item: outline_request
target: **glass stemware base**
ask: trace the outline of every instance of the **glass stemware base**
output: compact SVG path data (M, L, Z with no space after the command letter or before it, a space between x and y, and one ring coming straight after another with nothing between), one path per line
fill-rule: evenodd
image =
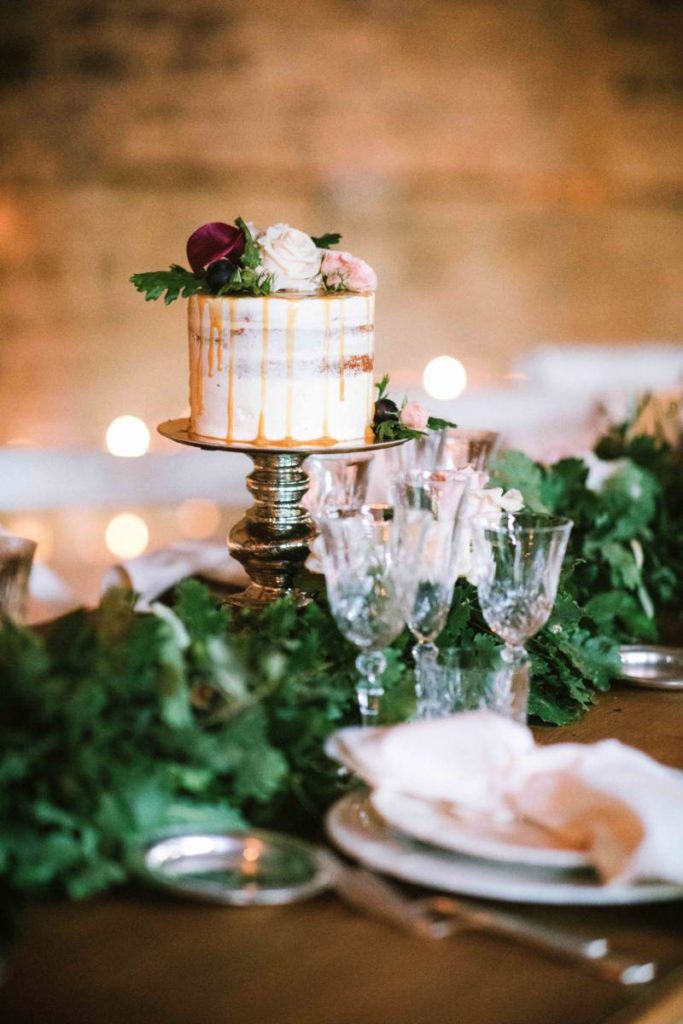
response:
M502 661L506 663L509 668L509 676L506 686L506 716L522 724L526 724L527 720L530 687L531 661L524 646L506 645L501 654Z
M361 678L356 687L357 702L363 726L374 726L378 724L384 690L381 679L387 665L386 657L380 650L361 652L355 660L355 664Z

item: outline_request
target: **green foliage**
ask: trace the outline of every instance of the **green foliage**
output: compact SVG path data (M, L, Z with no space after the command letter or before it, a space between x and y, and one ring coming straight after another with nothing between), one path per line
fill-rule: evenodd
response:
M271 294L273 275L264 272L261 266L261 251L243 218L237 217L235 223L243 232L245 239L245 246L238 266L234 268L230 277L226 283L216 294L220 296L232 294L245 294L259 296Z
M212 294L207 278L204 274L195 274L178 265L172 265L168 271L158 271L134 274L129 279L136 289L145 294L146 301L153 301L164 295L164 304L169 305L179 297L186 298L194 294ZM245 246L238 265L233 270L229 279L216 294L220 296L232 294L245 294L259 296L270 294L272 285L272 275L265 272L261 267L261 251L243 218L237 217L235 223L242 231L245 238Z
M342 235L338 233L326 233L321 236L310 236L317 248L322 249L328 249L337 244L341 241Z
M193 273L178 265L172 265L168 271L158 271L133 274L129 279L136 289L145 294L146 301L155 301L163 295L165 304L169 305L179 297L185 298L197 293L210 294L206 279L195 276Z
M449 428L455 428L457 425L453 422L442 418L430 416L428 419L427 424L429 430L443 430Z
M657 446L648 438L640 438L617 449L612 439L608 451L616 458L605 481L596 490L588 487L589 468L581 458L563 459L550 466L541 466L519 452L506 452L493 466L492 483L505 487L515 486L521 490L528 509L570 517L574 523L560 593L572 598L600 632L619 642L656 639L655 609L679 608L683 602L683 548L680 525L683 514L683 477L681 463L666 446ZM598 453L607 451L604 443L597 447Z
M135 612L131 594L110 590L96 612L76 611L39 632L5 623L0 630L0 784L0 892L4 899L61 892L77 900L127 880L132 849L147 834L171 827L238 827L246 823L302 831L318 828L322 813L345 785L324 751L325 739L336 728L356 721L354 648L339 634L322 593L302 610L286 599L258 613L220 608L203 585L190 579L178 587L172 608L159 604L146 614ZM547 468L511 451L495 467L495 484L521 488L530 507L571 516L575 525L558 596L550 622L528 645L532 661L531 713L544 722L563 725L577 718L618 672L618 642L657 636L651 608L680 608L683 559L680 525L683 502L680 466L671 452L643 443L624 443L610 479L596 491L587 488L588 468L580 459L565 459ZM473 586L460 579L440 645L491 650L499 643L485 627ZM406 632L387 651L385 721L403 721L414 709L411 639Z
M395 405L396 411L380 422L373 425L376 441L381 442L393 440L415 440L426 436L426 431L406 427L400 420L400 409ZM380 381L375 383L375 388L377 392L376 403L388 398L389 375L385 374ZM453 422L437 417L429 417L427 421L428 430L442 430L457 425ZM408 401L404 398L403 406Z

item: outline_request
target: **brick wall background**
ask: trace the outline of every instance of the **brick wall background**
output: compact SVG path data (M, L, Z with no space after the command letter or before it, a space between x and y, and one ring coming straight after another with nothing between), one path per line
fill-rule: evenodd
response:
M185 237L203 221L244 216L263 224L282 219L310 231L342 230L346 246L375 265L381 280L377 306L379 368L391 368L398 383L416 382L429 357L448 352L463 360L473 385L500 382L521 352L543 341L671 339L680 336L681 298L674 287L681 268L681 85L682 6L669 0L251 0L3 0L0 51L0 404L0 442L19 437L55 444L98 444L109 420L126 411L153 423L181 411L186 400L184 309L145 303L126 281L130 273L184 261Z

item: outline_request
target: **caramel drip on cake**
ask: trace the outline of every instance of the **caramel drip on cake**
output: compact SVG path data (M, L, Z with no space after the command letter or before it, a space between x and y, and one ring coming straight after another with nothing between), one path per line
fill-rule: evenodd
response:
M323 436L318 438L302 440L288 437L282 439L272 440L267 439L260 444L275 448L319 448L332 447L338 443L337 439L327 436ZM252 442L256 444L259 442Z
M217 372L222 374L223 368L223 348L225 329L225 319L224 315L225 307L223 302L221 308L220 327L217 339Z
M339 394L339 400L343 402L345 399L345 373L344 369L345 351L344 324L344 316L343 301L339 300L338 304L339 308Z
M216 337L220 343L222 331L222 322L220 309L216 310L216 302L209 302L209 331L207 344L208 352L208 375L211 379L214 374L214 343Z
M261 299L262 313L262 352L261 375L261 407L259 415L257 435L253 443L263 445L268 443L268 439L265 432L265 415L267 392L268 362L269 328L269 309L267 299Z
M235 299L231 297L227 299L229 306L229 359L228 376L227 399L227 435L226 440L229 444L233 441L234 423L234 377L235 355L236 337L234 332L235 328Z
M325 436L329 435L329 367L330 345L330 314L331 306L329 302L326 302L323 307L324 337L325 352L324 363L326 370L324 386L324 403L323 426L323 433Z
M201 333L193 337L192 349L193 361L193 365L191 369L191 392L190 396L191 416L191 420L193 420L204 412L203 397L202 358L202 335Z
M294 301L289 304L287 315L286 349L287 359L287 385L285 434L287 440L292 439L293 390L294 354L296 321L298 309L298 303Z

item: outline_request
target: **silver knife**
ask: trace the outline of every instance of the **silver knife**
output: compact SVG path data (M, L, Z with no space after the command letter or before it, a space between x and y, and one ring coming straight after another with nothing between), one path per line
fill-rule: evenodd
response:
M606 979L627 985L647 983L655 978L657 966L652 962L635 962L610 952L609 941L604 938L585 938L522 918L475 902L458 900L449 896L440 895L420 901L424 908L439 916L456 920L473 929L502 935L562 958L583 962Z
M653 980L657 966L651 962L635 962L611 953L606 938L585 938L533 922L499 910L490 910L486 905L442 895L423 899L411 899L394 885L375 873L362 868L351 868L339 863L333 886L343 900L358 910L423 938L442 939L466 929L478 930L502 935L555 956L585 964L607 980L625 985L642 984Z

